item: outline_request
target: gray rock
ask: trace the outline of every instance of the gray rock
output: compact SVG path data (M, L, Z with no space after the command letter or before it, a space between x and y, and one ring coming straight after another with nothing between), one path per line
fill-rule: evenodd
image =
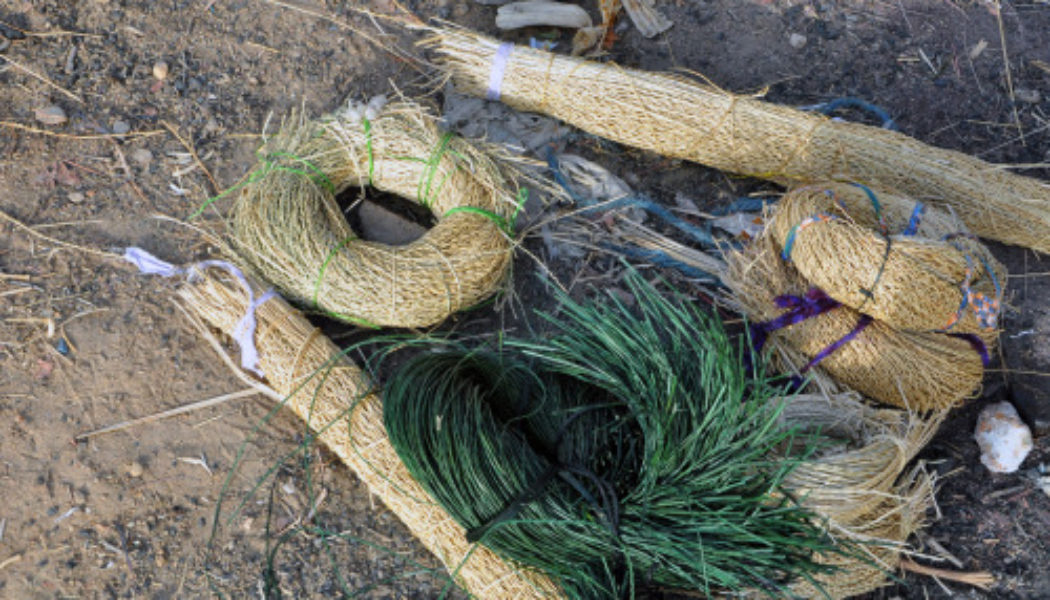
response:
M66 114L62 108L56 105L51 105L46 107L35 110L34 115L37 121L47 125L59 125L64 123L68 120Z
M358 208L358 216L360 220L360 228L359 235L368 240L393 245L405 245L423 236L427 231L425 227L401 216L370 200L364 200Z

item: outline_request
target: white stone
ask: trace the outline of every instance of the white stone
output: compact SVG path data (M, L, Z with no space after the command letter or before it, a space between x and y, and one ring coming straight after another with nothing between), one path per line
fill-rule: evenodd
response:
M986 406L979 415L975 432L975 438L981 450L981 462L990 470L997 473L1010 473L1016 471L1033 447L1032 435L1030 430L1020 418L1014 406L1006 401Z

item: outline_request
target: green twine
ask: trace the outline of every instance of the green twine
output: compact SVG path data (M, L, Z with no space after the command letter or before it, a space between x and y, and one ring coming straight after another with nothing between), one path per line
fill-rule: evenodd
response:
M325 309L319 305L318 301L320 289L326 269L331 261L341 249L351 242L358 239L354 234L341 241L328 253L321 266L314 285L313 302L315 309L332 318L338 319L350 322L362 327L373 329L380 329L380 326L365 319L351 315L336 312Z
M519 191L515 210L512 214L509 219L501 216L492 211L478 207L470 206L460 206L454 207L445 212L444 218L456 213L465 213L476 214L484 217L490 220L501 230L509 236L513 236L517 219L528 197L528 189L523 187Z
M191 220L201 215L210 205L232 193L261 180L274 171L284 171L300 175L310 180L331 194L335 195L335 186L324 172L318 167L309 161L294 154L282 151L275 151L266 155L266 157L258 156L257 158L262 164L251 172L244 180L215 196L208 199L193 213L187 218ZM306 170L278 163L280 158L288 158L305 166Z
M417 193L420 202L424 207L431 208L434 200L431 196L433 185L433 180L437 172L440 162L446 151L453 137L452 132L446 132L442 136L431 155L425 162L425 167L418 186ZM437 189L433 189L433 195L437 194L451 175L449 172L438 185Z
M366 138L366 147L368 158L368 170L369 178L368 183L371 184L374 182L374 154L373 145L372 126L370 121L366 118L362 118L363 127Z

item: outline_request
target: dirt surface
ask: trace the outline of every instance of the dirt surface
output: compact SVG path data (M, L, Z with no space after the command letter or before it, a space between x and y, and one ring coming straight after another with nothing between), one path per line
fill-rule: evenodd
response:
M170 301L177 282L139 275L111 254L136 244L180 265L214 252L196 232L155 216L185 217L210 196L235 183L251 166L263 125L300 106L313 115L398 87L411 96L432 89L424 71L342 25L381 37L369 20L348 10L351 4L392 13L386 0L298 3L324 18L261 1L7 0L0 5L0 23L32 34L0 52L0 120L48 131L48 135L0 125L0 208L45 234L91 250L66 247L0 221L0 598L128 598L259 597L269 588L290 597L333 597L348 589L376 598L437 598L446 581L431 571L438 565L345 469L319 448L299 452L303 427L282 412L265 421L271 405L258 397L73 443L79 433L243 388ZM613 60L650 69L691 68L733 92L765 92L771 101L804 106L844 96L863 98L889 111L902 131L930 143L974 154L990 161L1029 165L1050 162L1050 7L1044 1L1004 4L1000 20L993 2L758 2L682 0L657 4L676 25L666 34L648 41L627 24L609 52ZM989 399L1012 398L1042 434L1050 424L1050 308L1050 259L1016 248L993 246L1010 271L1011 309L1005 321L1001 362L986 376L985 397L957 411L923 455L942 474L939 506L925 534L959 561L918 560L952 570L988 570L998 579L990 591L910 574L870 598L1050 598L1050 499L1022 474L992 476L981 466L971 434L978 410ZM568 148L608 165L635 187L667 202L681 192L707 206L768 186L579 136ZM464 1L426 0L406 3L414 12L493 33L494 7ZM525 303L542 303L531 262L519 259L516 284ZM1050 438L1043 436L1022 471L1050 461ZM597 263L563 257L560 269L591 276ZM35 112L55 104L66 114L64 123L43 124ZM410 49L413 38L386 24L385 43ZM475 312L463 318L494 326L505 316ZM1050 180L1050 170L1040 166L1021 172ZM920 539L917 543L932 558L945 554ZM152 75L158 61L168 63L166 79Z

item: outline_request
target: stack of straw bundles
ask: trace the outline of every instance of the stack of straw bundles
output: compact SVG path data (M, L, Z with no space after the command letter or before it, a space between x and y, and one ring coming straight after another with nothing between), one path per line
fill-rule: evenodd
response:
M865 186L837 183L811 185L794 189L782 198L770 227L784 257L809 282L839 302L901 331L942 331L981 335L988 344L994 343L1006 272L985 246L968 235L963 225L948 213L890 194L877 195Z
M931 147L897 132L844 122L738 95L685 78L652 73L552 54L541 50L509 45L462 29L439 29L429 42L441 54L457 86L466 92L501 100L519 110L549 114L593 134L631 146L741 174L773 180L788 185L834 179L856 181L927 202L951 206L973 232L982 237L1050 253L1050 184L1018 175L958 152Z
M439 508L408 472L390 443L383 426L381 401L364 374L298 312L276 296L256 308L259 365L270 384L286 405L319 434L319 438L364 482L455 575L466 590L481 599L531 599L563 597L563 592L540 573L514 567L486 549L466 543L464 530ZM898 411L869 408L849 394L832 395L804 395L786 399L781 418L785 427L821 428L824 434L849 441L848 447L833 447L795 467L786 486L823 519L831 534L862 543L866 557L828 556L842 570L818 577L819 589L803 581L792 588L796 594L842 598L874 589L886 583L886 573L896 567L906 539L919 527L932 499L931 479L919 470L900 477L904 467L935 431L940 418L917 421ZM208 269L195 281L180 289L179 295L193 320L231 335L250 304L242 286L222 270Z
M810 359L825 354L824 358L814 370L823 369L836 381L879 402L921 411L952 407L967 397L980 385L983 375L983 358L969 340L935 332L901 332L877 320L856 331L864 316L847 305L838 307L772 331L769 340L780 356L792 356L795 350ZM781 259L781 250L768 232L741 251L727 253L727 268L723 281L732 292L732 300L753 322L771 322L784 314L784 307L776 300L783 297L803 299L813 287L794 268ZM853 338L828 352L832 345L850 336Z
M514 170L498 163L489 150L439 130L434 118L418 105L402 102L386 106L374 119L339 115L316 121L292 119L262 148L261 161L240 190L231 220L234 244L246 262L290 298L322 310L332 317L366 326L418 327L435 324L458 310L473 306L496 291L506 276L511 256L509 232L521 199L502 172ZM438 218L438 224L416 241L399 247L358 239L341 213L334 196L353 186L366 186L405 197L426 207Z
M346 358L334 344L280 297L271 298L256 309L257 326L255 340L259 355L259 365L268 382L290 408L314 430L320 432L319 437L368 487L456 577L459 584L479 598L526 600L560 597L560 591L542 574L514 567L485 548L466 542L464 530L434 502L409 473L386 437L380 398L359 368ZM231 336L250 304L241 284L218 269L208 269L200 279L183 287L179 294L190 315Z

